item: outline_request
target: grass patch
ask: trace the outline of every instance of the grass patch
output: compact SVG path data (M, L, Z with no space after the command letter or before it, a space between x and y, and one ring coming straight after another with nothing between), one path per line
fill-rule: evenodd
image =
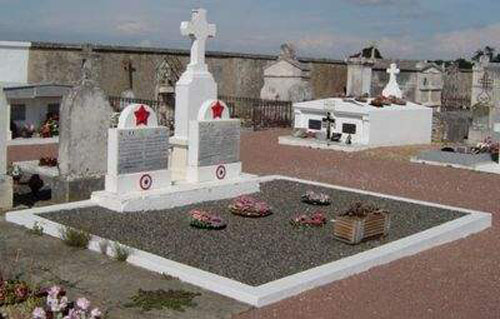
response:
M196 293L180 290L169 290L167 291L160 289L153 291L147 291L140 289L137 294L130 298L133 301L123 306L130 308L140 308L144 311L159 310L166 308L182 312L184 312L186 307L194 307L197 305L193 301L194 298L201 295L200 293Z
M44 229L42 225L41 227L41 224L37 222L36 221L31 229L28 229L28 233L33 235L42 236L43 236L44 232Z
M117 261L124 262L127 260L131 253L131 251L128 247L120 245L121 244L115 243L113 246L114 257Z
M84 231L74 229L74 228L69 227L65 227L61 229L61 238L65 244L71 247L80 248L84 249L88 247L89 242L91 238L91 234L88 233Z

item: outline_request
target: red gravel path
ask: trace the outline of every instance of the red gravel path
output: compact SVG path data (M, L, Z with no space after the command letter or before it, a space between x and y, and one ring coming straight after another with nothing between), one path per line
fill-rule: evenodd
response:
M268 131L243 135L241 148L244 167L244 171L261 175L270 174L280 174L434 202L486 211L494 213L493 228L471 237L375 268L367 272L318 288L267 307L253 310L235 317L239 319L292 318L441 318L500 318L500 192L500 175L480 173L465 170L442 167L429 166L402 161L372 158L362 153L352 154L330 151L324 151L277 145L278 135L286 135L287 131Z

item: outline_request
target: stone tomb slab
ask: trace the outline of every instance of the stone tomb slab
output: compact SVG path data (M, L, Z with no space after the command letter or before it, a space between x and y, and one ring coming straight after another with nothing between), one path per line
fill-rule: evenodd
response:
M239 178L241 173L240 150L240 120L232 119L226 120L191 121L190 126L191 138L192 138L189 150L187 178L188 182L204 182Z
M59 237L62 224L93 232L89 248L99 252L99 241L107 238L112 246L116 241L129 247L132 253L126 262L160 273L164 273L201 287L258 307L264 306L369 269L467 236L491 227L491 214L342 187L279 176L257 177L262 186L260 193L254 195L267 201L276 212L264 219L247 219L230 214L227 210L228 201L214 201L167 211L117 215L95 206L95 202L89 201L13 212L6 215L7 221L32 228L35 223L42 225L44 232L52 236ZM373 201L392 212L391 230L386 238L352 246L334 240L330 225L317 229L296 229L288 222L297 212L308 208L300 200L300 194L310 189L328 193L334 198L332 210L327 212L329 221L333 216L333 211L346 209L354 200ZM186 218L187 211L194 208L216 210L229 224L223 231L211 232L191 228ZM185 250L185 243L197 243ZM289 191L283 194L284 187Z

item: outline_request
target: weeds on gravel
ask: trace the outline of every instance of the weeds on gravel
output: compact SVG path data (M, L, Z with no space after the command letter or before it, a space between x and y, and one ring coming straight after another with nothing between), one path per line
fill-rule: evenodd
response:
M137 294L130 298L133 301L123 306L130 308L140 308L144 311L159 310L166 308L182 312L184 312L186 307L194 307L197 305L193 301L194 298L201 295L200 293L196 293L180 290L169 290L167 291L160 289L153 291L147 291L139 289Z
M118 244L120 243L115 243L113 247L114 257L117 261L124 262L127 260L131 253L131 251L128 247Z
M44 233L44 229L42 225L40 224L41 223L35 222L32 228L28 230L28 233L39 236L42 236Z
M69 227L65 227L60 230L61 234L61 238L65 244L71 247L79 248L83 249L88 247L89 242L91 238L91 236L89 233L82 231Z

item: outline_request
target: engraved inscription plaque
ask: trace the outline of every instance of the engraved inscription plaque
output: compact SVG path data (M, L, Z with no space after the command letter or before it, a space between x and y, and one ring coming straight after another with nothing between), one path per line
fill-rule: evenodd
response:
M199 143L198 166L207 166L234 163L239 161L240 145L240 121L213 121L209 122L199 122Z
M163 170L168 168L168 129L164 128L150 128L146 129L123 129L118 132L118 174L127 174L148 171Z

